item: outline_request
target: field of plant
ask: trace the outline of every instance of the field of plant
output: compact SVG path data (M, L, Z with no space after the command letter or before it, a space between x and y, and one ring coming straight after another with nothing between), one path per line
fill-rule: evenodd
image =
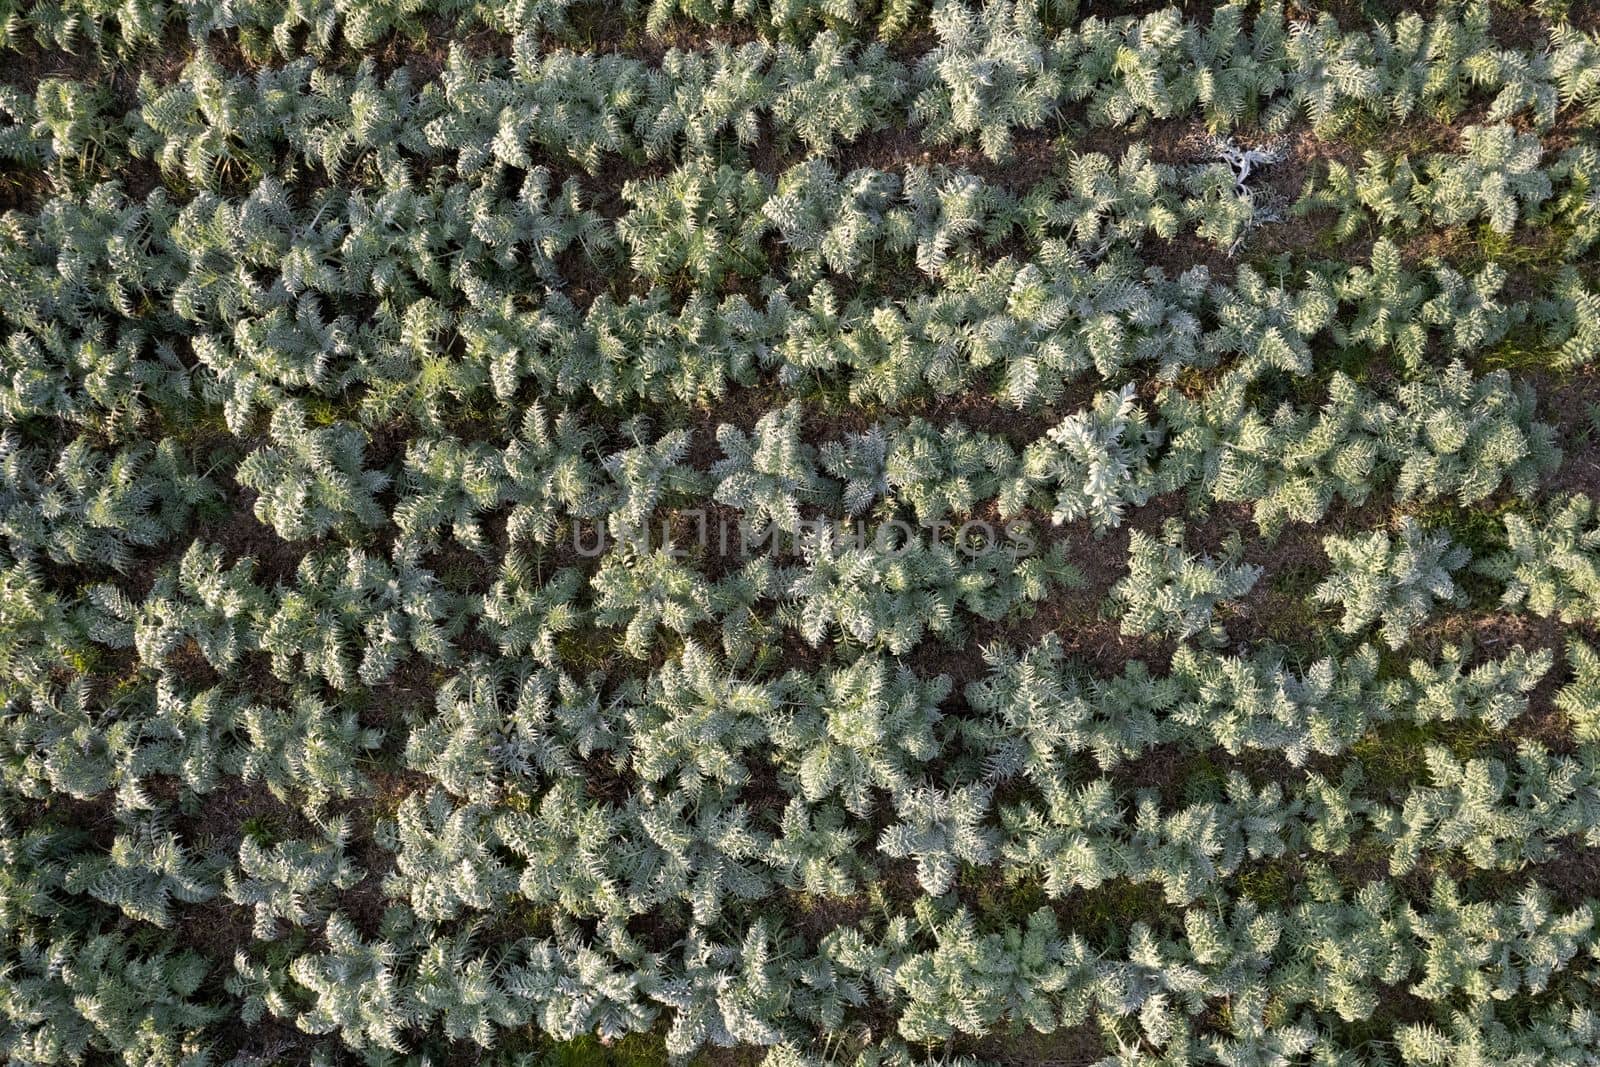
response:
M1535 1067L1600 1063L1600 6L1583 1L987 0L0 0L0 1057L10 1064L247 1067L282 1064L803 1067L1271 1065Z

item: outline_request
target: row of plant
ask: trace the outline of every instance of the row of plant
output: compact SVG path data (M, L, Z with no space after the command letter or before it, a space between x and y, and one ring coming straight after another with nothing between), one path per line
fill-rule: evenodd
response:
M492 412L528 385L601 403L700 402L767 381L798 388L826 373L855 402L896 403L979 388L1018 408L1047 406L1083 374L1115 380L1150 369L1163 380L1242 356L1237 382L1250 386L1269 369L1307 376L1318 347L1347 358L1377 349L1414 374L1446 351L1487 352L1503 342L1558 351L1558 363L1581 364L1592 358L1598 301L1578 271L1560 272L1532 299L1505 299L1506 272L1491 264L1470 277L1442 264L1418 271L1392 244L1380 240L1367 263L1279 279L1246 267L1228 284L1197 268L1174 279L1142 265L1125 250L1085 272L1065 262L982 261L979 247L953 253L940 233L964 228L934 214L913 249L938 258L938 288L899 299L852 295L831 278L794 294L776 290L763 299L693 290L680 301L664 286L633 294L600 294L582 308L562 292L521 288L604 230L531 178L516 216L478 219L512 267L503 274L452 198L397 194L380 214L354 200L337 216L302 225L272 183L238 203L202 196L179 212L158 195L141 207L104 185L83 201L55 199L31 225L13 214L3 253L8 272L3 304L18 327L7 344L9 406L17 418L60 412L114 438L130 433L152 403L221 403L234 432L247 432L253 417L294 396L353 397L352 412L371 426L402 417L438 429L443 409ZM716 225L682 219L679 225L723 250ZM646 223L625 225L647 262ZM381 293L381 302L358 320L359 294ZM102 398L92 401L78 381L93 377ZM440 257L450 247L465 248L474 258ZM195 353L185 361L173 335Z
M143 602L108 584L88 585L79 601L53 593L36 567L21 563L6 570L7 596L18 612L4 649L7 700L14 703L14 763L35 793L53 788L86 798L117 787L143 757L125 747L142 727L122 713L102 721L95 713L107 699L143 701L163 714L194 717L202 756L251 701L225 686L190 704L182 686L231 675L257 662L284 684L319 683L335 696L391 683L398 666L418 660L457 669L487 648L539 671L577 670L594 656L581 650L609 628L619 651L643 660L691 642L705 694L754 699L759 709L794 705L793 684L824 684L811 676L776 678L784 666L756 648L776 643L771 626L792 627L807 644L836 641L851 660L906 653L928 638L963 637L972 618L997 620L1071 578L1057 547L1046 556L1021 559L1006 550L967 555L940 543L833 551L825 538L804 545L803 564L789 567L765 553L714 584L666 550L643 554L626 545L607 555L588 582L574 567L541 577L535 563L513 549L486 595L456 592L423 566L390 563L356 549L311 551L290 580L267 590L253 580L253 560L227 564L218 549L198 543L156 577ZM1530 690L1550 664L1519 650L1503 668L1466 671L1464 655L1411 663L1407 681L1380 682L1379 657L1369 647L1348 651L1379 623L1386 644L1397 651L1444 606L1465 606L1466 550L1406 519L1396 537L1384 532L1324 539L1330 567L1307 601L1340 609L1341 660L1325 658L1299 676L1287 672L1281 652L1241 658L1205 648L1222 643L1221 621L1262 572L1237 561L1237 542L1219 558L1185 553L1180 526L1170 522L1162 541L1134 532L1127 574L1110 590L1110 609L1126 634L1199 639L1177 649L1178 688L1146 688L1157 709L1183 706L1175 735L1144 713L1096 712L1060 683L1034 695L1062 708L1077 704L1078 731L1096 717L1112 724L1079 734L1080 744L1127 759L1175 738L1197 736L1207 745L1277 751L1299 766L1311 751L1338 756L1389 715L1381 707L1422 700L1419 721L1482 718L1502 729L1517 713L1482 686ZM1509 548L1478 563L1504 609L1588 624L1600 619L1600 530L1587 497L1578 497L1542 528L1508 514ZM1027 656L990 655L1000 677L965 693L971 708L996 710L1042 672L1062 674L1060 642L1048 638ZM559 716L566 730L601 713L604 673L578 686L572 678L545 677L579 702ZM710 667L754 670L772 681L710 686ZM1121 700L1149 679L1140 665L1107 690L1106 700ZM590 737L626 737L622 713L612 706ZM721 628L726 661L706 658L696 642ZM1591 717L1576 690L1570 713L1583 740ZM217 780L212 758L197 758L197 787ZM305 715L328 715L331 709L307 687ZM153 739L185 736L179 722L148 732ZM921 730L870 730L903 743ZM356 718L353 705L338 714L350 738ZM77 743L53 743L85 729ZM167 764L158 773L193 775ZM1047 738L1062 728L1036 724Z
M1049 38L1028 6L997 0L978 11L942 0L932 19L941 43L908 68L876 44L857 44L828 32L800 45L716 45L704 51L671 50L657 65L619 53L543 51L535 37L517 37L509 61L476 58L453 46L444 71L416 86L405 68L383 75L370 63L347 75L305 59L248 74L231 73L203 51L166 84L142 77L137 108L120 115L118 98L90 81L44 79L30 101L12 89L3 104L16 124L41 124L51 137L50 152L102 165L129 152L159 162L165 174L202 189L278 173L298 159L338 180L349 173L403 171L412 157L452 164L464 178L495 162L530 168L529 152L589 170L670 155L705 155L756 143L831 152L871 131L907 126L930 144L977 141L989 159L1007 160L1017 133L1050 128L1066 108L1080 109L1095 125L1199 115L1214 133L1252 124L1277 133L1304 114L1321 135L1341 134L1352 122L1427 116L1447 121L1474 103L1488 101L1483 123L1530 122L1541 131L1560 121L1586 128L1600 112L1600 90L1592 75L1600 45L1593 36L1560 28L1544 50L1502 49L1488 33L1488 4L1447 5L1429 22L1413 14L1371 31L1343 30L1327 15L1314 24L1288 21L1270 6L1244 31L1245 4L1221 8L1202 28L1171 8L1142 17L1087 21ZM13 127L5 149L14 159L40 150L24 130Z
M685 916L688 947L712 941L762 901L787 892L845 899L882 875L857 847L864 832L885 860L912 860L925 897L914 911L949 916L963 863L998 870L1055 898L1107 884L1154 882L1170 902L1199 905L1216 883L1259 861L1286 861L1297 852L1355 859L1371 848L1398 875L1455 853L1468 868L1507 869L1549 857L1551 840L1592 833L1596 794L1591 748L1574 761L1523 743L1515 772L1494 758L1459 761L1441 747L1426 751L1431 786L1366 797L1358 762L1337 782L1313 773L1298 798L1232 773L1218 799L1167 812L1152 792L1123 812L1110 779L1068 773L1085 755L1110 768L1163 743L1293 750L1307 711L1337 719L1310 747L1331 752L1386 722L1515 724L1549 659L1520 653L1470 671L1412 665L1413 682L1381 681L1371 649L1296 677L1279 666L1184 650L1165 680L1132 666L1123 680L1098 686L1065 663L1053 636L1023 655L995 651L990 675L967 689L972 712L943 715L949 681L918 678L872 655L815 681L796 671L768 684L739 680L695 645L654 674L647 689L610 695L546 669L477 659L441 689L436 714L414 720L405 761L455 792L412 793L375 832L396 863L383 892L411 906L387 911L377 940L359 933L337 905L363 876L327 803L368 791L359 753L380 747L379 733L303 691L286 707L265 707L217 690L188 695L164 658L153 705L136 685L108 735L98 738L84 687L12 720L11 752L49 754L46 762L8 760L8 785L22 794L99 796L114 788L122 810L108 854L81 853L82 830L47 817L21 838L29 859L12 888L20 920L57 916L53 901L86 894L143 921L170 927L177 902L197 904L219 895L252 912L268 958L240 957L233 991L247 998L246 1019L268 1009L314 1032L338 1029L351 1046L397 1047L441 1017L445 1033L490 1044L496 1031L540 1014L549 1033L616 1035L649 1026L663 1005L674 1009L669 1048L685 1054L701 1042L793 1043L810 1023L837 1028L873 998L899 1006L899 1033L916 1041L983 1032L1006 1015L1047 1031L1081 1020L1091 1001L1069 1010L1035 974L1021 981L1036 1010L1023 1014L987 967L951 974L947 989L879 981L822 1009L782 996L762 1009L756 1029L715 975L742 957L718 955L716 963L640 943L619 924L628 915ZM1424 915L1419 928L1341 929L1323 943L1328 985L1293 1002L1358 1020L1390 985L1413 980L1416 995L1502 1000L1521 992L1484 904L1475 911L1488 944L1466 949L1458 919L1435 938ZM319 833L304 837L247 827L236 864L191 856L147 789L167 775L204 797L236 774L301 804ZM812 952L782 933L777 988L851 988L855 952L873 945L871 924L835 927ZM71 967L62 975L8 981L7 994L28 1007L40 1047L118 1036L86 1026ZM501 916L515 897L539 907L528 921L554 921L556 939L474 943L471 923L451 937L448 924L479 912ZM1534 911L1517 910L1515 957L1549 968L1548 913L1533 890ZM1593 734L1595 655L1574 647L1579 678L1558 697ZM191 969L158 959L162 982L129 999L160 1015L175 1009L166 983ZM279 941L281 921L325 928L333 955ZM916 936L895 934L889 924L891 972L916 974ZM1393 964L1368 971L1346 939L1380 935ZM625 802L596 800L594 775L611 773L633 782ZM752 774L773 767L790 801L761 800ZM1265 970L1236 992L1293 989L1286 974ZM1302 939L1320 913L1307 902L1287 924ZM1277 966L1297 966L1311 942L1292 940ZM1340 891L1313 879L1311 899L1337 906ZM1380 880L1357 897L1398 902ZM583 935L584 916L600 918L598 937ZM1440 976L1430 953L1457 960ZM1115 1028L1114 1002L1095 1005ZM688 981L702 996L668 995ZM936 764L944 785L924 784ZM1056 921L1046 909L1029 926Z
M0 208L0 1057L19 1064L163 1067L743 1064L783 1067L1590 1065L1600 1044L1594 964L1600 819L1600 513L1595 498L1600 36L1588 11L1494 2L1209 5L715 0L494 5L420 0L0 0Z
M1596 39L1566 25L1553 25L1539 48L1505 48L1494 38L1492 5L1484 0L1440 4L1430 18L1411 11L1367 29L1341 25L1327 12L1314 21L1292 15L1279 3L1231 2L1192 20L1174 6L1139 15L1073 17L1075 5L992 0L980 7L940 0L915 18L938 42L909 63L890 57L877 42L862 44L868 95L894 103L904 98L932 143L971 138L994 160L1010 155L1014 132L1038 128L1066 106L1081 107L1091 121L1108 125L1197 113L1219 131L1253 118L1279 128L1304 113L1319 130L1337 131L1361 113L1383 121L1458 114L1473 95L1491 100L1490 121L1526 114L1548 127L1560 106L1575 106L1592 122L1600 99L1594 75ZM552 101L574 102L571 90L589 87L593 119L555 135L605 145L584 134L610 125L614 137L626 112L648 112L649 61L616 52L564 52L550 57L569 77L539 69L540 34L572 4L544 3L511 8L463 3L386 5L358 3L175 5L139 0L109 11L75 0L51 0L8 11L6 40L15 48L28 38L71 50L84 36L96 48L153 47L180 11L196 43L218 33L236 35L253 52L327 55L341 23L357 49L396 30L419 29L430 15L447 17L473 8L516 42L524 85ZM712 46L710 66L679 50L668 54L658 94L716 83L724 109L770 99L768 62L799 54L785 46L752 41L737 48ZM848 13L805 2L774 13L779 29L827 23L821 48L842 55L839 33L857 25ZM674 15L714 24L734 13L704 5L655 0L643 30L658 33ZM458 53L451 58L457 78L478 66ZM908 29L913 8L888 4ZM803 31L781 34L799 42L815 36Z

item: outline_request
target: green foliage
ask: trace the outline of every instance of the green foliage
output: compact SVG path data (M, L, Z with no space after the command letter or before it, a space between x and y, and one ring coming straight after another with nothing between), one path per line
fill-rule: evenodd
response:
M0 0L0 160L0 1058L20 1064L649 1063L712 1060L791 1067L1073 1062L1192 1064L1589 1063L1598 1044L1590 860L1600 844L1600 662L1583 631L1597 616L1588 403L1600 318L1591 262L1600 233L1600 41L1576 5L1122 4L957 0L524 0Z
M801 439L801 410L798 402L792 402L784 409L767 413L756 424L751 435L726 423L717 429L717 441L726 458L712 467L711 476L719 478L713 499L742 511L752 536L763 536L771 526L790 534L800 532L803 505L814 505L822 501L823 488L811 451Z
M1120 608L1122 632L1129 635L1152 634L1187 640L1197 637L1215 645L1227 640L1216 610L1248 593L1263 573L1261 566L1240 563L1243 546L1236 533L1223 545L1221 557L1196 556L1186 551L1183 524L1170 519L1164 523L1159 540L1137 529L1130 536L1128 573L1111 589L1111 598Z
M403 562L396 567L354 548L346 550L320 550L301 558L293 588L279 588L273 610L260 633L261 648L272 656L272 670L282 681L293 681L303 671L339 689L376 685L388 677L403 658L414 652L440 664L454 661L452 641L466 619L432 573Z
M1054 484L1058 487L1051 512L1052 523L1074 522L1086 516L1097 532L1120 525L1126 506L1146 504L1152 492L1153 473L1151 461L1161 437L1135 399L1132 385L1117 393L1099 393L1090 410L1068 417L1023 453L1021 477L1002 499L1002 511L1013 513L1020 510L1021 497L1029 483Z
M63 873L62 888L69 893L84 893L121 910L126 915L165 928L173 926L171 899L194 904L208 899L218 891L205 871L188 856L177 833L150 818L127 824L125 831L117 832L110 849L105 855L87 854Z
M618 228L618 235L629 249L634 270L646 280L666 282L682 279L715 291L729 275L757 276L765 270L765 256L760 243L767 224L759 211L768 194L760 175L750 170L741 175L729 166L705 166L675 172L671 179L627 183L622 194L633 207Z
M923 86L913 103L913 114L926 128L925 136L937 143L975 135L986 157L1003 162L1013 154L1013 128L1038 128L1052 115L1062 88L1059 74L1048 58L1043 28L1033 7L1004 0L991 0L978 11L954 0L937 0L931 22L940 46L925 54L915 73Z
M1340 213L1334 232L1342 238L1352 237L1369 218L1382 226L1414 231L1426 222L1438 226L1460 226L1481 221L1495 233L1510 235L1525 218L1551 198L1554 191L1550 175L1541 168L1542 147L1538 136L1519 134L1510 124L1470 126L1461 132L1461 153L1432 155L1418 168L1404 155L1393 157L1375 148L1367 151L1359 173L1338 162L1330 163L1325 186L1312 186L1299 210L1331 209Z
M917 537L896 545L881 536L867 547L846 544L826 527L804 543L805 566L785 590L792 603L781 616L813 648L834 634L866 646L903 654L931 633L954 643L964 629L959 611L994 621L1019 605L1045 599L1053 589L1075 585L1081 580L1058 547L1046 555L1023 558L1012 548L1000 544L975 553Z
M1510 512L1504 517L1507 552L1484 562L1485 571L1506 583L1502 601L1505 608L1526 610L1545 617L1555 616L1568 623L1595 618L1600 606L1600 525L1595 521L1594 503L1582 493L1570 497L1559 507L1552 506L1546 516L1533 519Z
M1553 470L1560 460L1549 426L1533 421L1533 398L1527 390L1514 388L1507 374L1497 371L1476 381L1459 361L1433 379L1410 383L1397 394L1403 413L1395 425L1391 446L1400 465L1396 486L1401 499L1433 500L1452 493L1462 505L1470 505L1488 496L1504 478L1520 495L1528 496L1541 473Z
M301 405L290 402L274 411L271 426L271 446L254 451L238 466L238 483L258 492L254 514L286 540L318 538L335 529L350 533L363 526L374 527L383 523L386 514L374 496L390 483L386 473L363 469L365 441L359 430L346 422L311 429Z
M1465 597L1452 580L1452 574L1470 562L1470 551L1453 543L1446 531L1427 531L1409 516L1401 519L1396 537L1381 529L1359 538L1324 537L1323 546L1331 565L1331 575L1316 588L1313 599L1319 604L1342 606L1341 633L1358 635L1380 620L1383 639L1392 650L1403 646L1414 629L1429 618L1438 603L1465 603Z
M1600 658L1585 642L1573 637L1567 644L1567 658L1573 669L1573 679L1556 694L1556 704L1571 721L1575 737L1587 744L1592 743L1600 733Z
M208 1003L202 992L209 968L204 956L169 946L141 951L112 933L82 939L66 938L53 942L32 940L20 945L15 967L9 969L3 983L8 1015L14 1021L5 1038L8 1055L37 1062L69 1062L95 1055L126 1064L182 1064L204 1054L207 1028L224 1019L224 1010Z
M0 492L0 532L12 557L23 559L45 558L59 565L103 563L123 572L133 566L133 550L158 545L182 531L192 519L196 507L217 500L215 486L193 471L170 438L155 446L140 442L111 453L96 450L82 437L73 439L51 463L41 450L28 446L8 430L0 439L0 474L7 484Z
M320 828L322 840L292 839L265 844L247 833L240 842L237 869L224 872L224 891L231 902L254 907L254 937L259 940L275 940L281 920L301 927L314 926L327 916L327 902L336 892L353 888L366 874L350 860L345 851L350 835L349 821L335 817Z
M624 626L622 648L638 659L648 658L658 627L663 626L676 634L685 635L696 625L711 618L713 589L701 575L675 558L673 553L665 548L650 552L622 551L608 555L606 562L590 581L595 591L596 622L604 626Z
M282 704L251 704L240 712L238 727L247 739L240 775L246 781L262 781L281 801L302 795L314 805L329 799L357 796L366 792L369 783L358 766L382 742L382 731L361 725L354 709L331 707L315 694L301 691Z

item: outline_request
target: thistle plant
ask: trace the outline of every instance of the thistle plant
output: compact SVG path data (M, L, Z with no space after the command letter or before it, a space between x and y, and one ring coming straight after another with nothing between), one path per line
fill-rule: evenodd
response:
M1522 610L1572 623L1595 617L1600 607L1600 523L1595 520L1593 500L1581 493L1568 498L1564 504L1532 517L1515 513L1505 514L1506 551L1482 561L1479 568L1505 583L1501 604L1509 610Z
M1580 3L1290 4L1103 5L1003 0L656 0L603 7L569 0L0 0L0 40L17 72L0 101L0 1058L18 1064L376 1063L592 1059L898 1067L1055 1057L1120 1064L1591 1064L1600 1045L1594 907L1581 876L1600 835L1600 659L1582 628L1598 619L1590 380L1600 340L1593 251L1600 243L1600 38ZM1070 589L1083 583L1131 640L1109 640ZM1306 172L1295 206L1275 202L1288 170Z
M390 484L386 472L364 469L365 437L359 429L345 421L313 429L301 404L288 401L273 414L270 431L271 444L253 452L240 464L237 476L241 486L258 491L254 515L288 541L321 537L336 529L348 533L381 525L386 515L375 496Z
M770 525L790 534L799 532L803 505L816 505L825 499L826 487L816 471L814 451L801 440L802 411L797 401L783 408L763 415L750 434L726 423L718 428L717 439L725 457L712 467L710 474L719 479L713 498L741 510L753 536L761 537Z
M1248 593L1262 574L1262 567L1239 562L1244 548L1236 533L1223 544L1221 557L1198 556L1187 551L1182 522L1170 519L1164 522L1159 540L1137 530L1130 535L1129 572L1111 588L1111 601L1120 607L1122 632L1129 635L1148 634L1167 636L1183 641L1199 637L1204 643L1222 643L1228 638L1217 615L1219 609Z
M1343 634L1358 635L1380 620L1383 639L1392 650L1404 646L1411 632L1431 615L1439 603L1465 604L1465 594L1453 582L1453 573L1470 562L1470 551L1453 543L1446 531L1427 531L1409 515L1403 518L1394 537L1382 529L1357 537L1328 536L1322 542L1332 570L1312 595L1317 604L1342 606L1343 614L1338 627Z

